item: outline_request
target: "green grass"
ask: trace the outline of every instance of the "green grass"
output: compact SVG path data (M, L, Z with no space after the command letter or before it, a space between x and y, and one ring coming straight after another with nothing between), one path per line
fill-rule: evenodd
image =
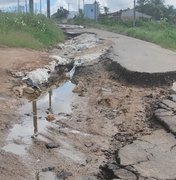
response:
M146 21L138 20L135 28L132 27L132 21L118 22L106 19L97 23L93 21L80 19L77 19L73 22L76 24L81 24L85 26L99 28L97 29L102 29L129 36L143 40L157 44L161 46L162 47L173 50L176 50L176 25L171 24L163 21L158 22L156 21Z
M62 31L57 28L53 21L49 19L42 15L23 14L5 13L0 13L0 44L12 47L22 47L26 48L39 49L46 48L64 40L64 36Z

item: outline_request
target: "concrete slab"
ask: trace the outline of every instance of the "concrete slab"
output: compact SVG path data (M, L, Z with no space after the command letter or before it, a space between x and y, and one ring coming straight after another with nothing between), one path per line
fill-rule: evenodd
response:
M171 179L175 179L176 177L176 166L175 168L176 160L176 150L175 146L176 144L176 140L172 134L168 133L167 133L163 130L156 130L153 134L142 137L142 138L135 141L131 144L127 145L121 149L120 150L118 154L120 161L121 165L126 166L131 165L142 177L158 179L162 180Z
M170 96L170 100L168 99L164 99L159 103L158 108L159 109L155 110L155 116L157 121L164 126L165 130L166 129L173 134L176 135L176 102L172 99L175 98L175 95L171 95L173 96Z

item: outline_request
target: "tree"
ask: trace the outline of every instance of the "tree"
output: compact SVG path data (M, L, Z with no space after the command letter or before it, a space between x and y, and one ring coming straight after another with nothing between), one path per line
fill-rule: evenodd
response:
M164 18L164 8L165 10L164 0L151 0L151 6L153 10L153 17L158 20L160 20L163 16Z
M139 11L146 14L151 15L154 19L159 20L164 16L164 12L166 7L165 8L164 2L166 1L162 0L138 0L137 3L137 7L136 7L138 11Z
M70 12L66 9L62 7L60 7L57 11L56 17L59 18L67 18L67 17L69 13Z
M147 2L147 0L137 0L137 7L138 11L143 12L145 11L145 5Z
M137 3L137 10L141 12L149 15L153 17L155 20L166 19L171 22L175 22L176 16L176 11L173 6L167 6L165 5L165 1L163 0L138 0Z
M176 23L176 9L174 9L174 6L170 5L171 6L167 6L167 8L165 10L165 15L168 20L169 21L175 23Z
M104 13L107 15L109 11L109 8L108 7L104 7Z

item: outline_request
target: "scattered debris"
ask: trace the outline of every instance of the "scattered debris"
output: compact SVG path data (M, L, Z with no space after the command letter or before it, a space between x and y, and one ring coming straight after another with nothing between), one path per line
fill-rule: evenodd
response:
M52 143L49 143L45 144L46 148L49 149L57 148L61 145L53 143Z
M84 85L82 81L79 81L78 83L73 90L74 94L75 93L81 94L86 91L85 85Z
M104 40L99 39L97 35L85 33L68 41L50 52L50 58L51 62L47 65L18 72L14 76L19 78L20 83L13 88L14 93L22 97L24 93L31 94L41 90L47 89L47 83L51 82L60 88L51 87L47 93L44 92L37 100L30 102L24 102L24 110L21 116L22 121L14 126L11 130L6 143L17 142L16 146L8 146L8 148L15 147L22 147L29 156L22 157L24 161L32 170L37 168L37 174L36 178L40 180L49 179L89 179L93 180L98 178L101 179L145 180L154 179L175 179L176 176L174 166L176 161L175 156L175 137L158 128L157 123L152 120L154 109L157 120L163 123L167 130L175 135L175 111L176 107L174 94L168 98L163 99L167 94L164 88L136 86L130 86L122 81L118 69L115 71L108 71L116 68L110 59L101 56L113 53L107 50L109 47ZM22 162L18 162L7 168L4 162L2 166L8 169L8 177L16 176L19 180L18 172L22 178L21 173L24 167L11 172L11 168L15 168ZM1 114L2 118L7 117L11 120L15 118L14 113L11 117L5 109L10 109L14 108L10 105L4 108L5 105L1 107ZM56 81L57 77L64 76L62 83ZM12 151L5 157L10 158L15 156ZM9 127L1 123L2 130ZM2 175L7 174L2 167ZM132 72L126 72L130 78ZM18 157L23 156L18 150ZM76 86L70 82L78 82ZM0 155L0 161L5 155ZM157 107L155 101L159 102ZM98 175L99 169L100 166L101 171ZM31 140L31 134L34 134Z
M50 122L50 121L54 121L56 119L53 114L49 114L46 118L46 120Z

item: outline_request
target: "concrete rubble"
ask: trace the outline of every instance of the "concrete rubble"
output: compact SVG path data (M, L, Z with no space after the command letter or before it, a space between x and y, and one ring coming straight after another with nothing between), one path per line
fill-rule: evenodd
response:
M131 166L138 172L139 176L150 178L153 178L162 180L171 179L175 179L176 175L175 167L176 157L176 148L175 150L176 141L175 137L161 129L154 132L153 134L141 137L141 138L135 141L131 144L127 145L121 149L120 150L118 154L118 156L120 160L120 164L124 166Z
M158 102L157 108L155 112L155 116L157 121L162 124L167 131L173 133L171 134L176 135L176 112L175 114L176 110L176 103L175 98L176 100L176 95L172 94L174 95L169 96L168 99L163 99L159 104Z
M133 141L134 142L123 147L119 150L117 155L117 159L119 159L119 165L125 169L129 173L131 173L128 168L131 167L135 173L140 178L163 180L167 179L171 180L176 178L176 170L175 166L176 160L176 141L175 137L176 133L176 113L175 115L176 109L176 95L172 94L157 103L155 113L154 111L155 120L159 122L163 126L158 129L154 131L149 135L143 136ZM115 169L114 174L115 176L120 177L120 176ZM131 175L128 179L134 177Z
M28 78L32 80L32 82L39 85L39 86L43 84L48 82L50 76L57 66L67 65L71 63L75 64L75 66L80 66L87 63L96 63L95 60L99 60L98 59L102 54L106 52L106 51L109 47L106 46L102 47L98 47L104 43L103 41L99 39L97 35L85 33L72 39L67 41L63 44L58 44L57 48L51 51L50 56L51 61L48 66L46 64L43 68L39 68L35 70L28 72L16 72L13 74L17 77L21 77L24 80L28 79ZM94 51L90 52L93 47Z
M21 98L24 92L32 96L36 89L40 90L43 84L48 83L52 78L54 86L38 98L39 94L33 102L25 102L20 113L21 123L15 125L10 132L5 144L1 139L3 148L0 154L1 163L0 169L2 175L4 173L3 179L13 179L5 177L12 177L16 174L15 180L24 176L33 179L75 179L86 180L90 179L149 180L172 180L176 179L176 141L175 137L176 133L176 94L170 95L169 87L151 86L132 86L123 80L114 62L120 57L114 56L113 51L107 51L110 47L112 43L107 43L108 40L114 38L118 41L120 40L114 36L109 36L107 42L99 38L96 34L90 33L83 33L83 34L65 42L64 44L58 44L57 47L49 52L50 64L37 67L33 70L18 72L14 75L19 78L24 80L22 85L13 87L13 91L19 93ZM29 168L30 175L24 173L21 166L9 176L11 165L16 168L20 162L14 164L10 162L6 165L6 158L16 157L17 154ZM13 101L9 98L9 106L6 107L7 111L0 114L5 115L4 122L9 118L10 126L15 113L8 117L9 110L12 106ZM54 80L54 75L59 76L64 74L70 79L63 83ZM129 80L134 72L127 71ZM154 77L145 76L149 82ZM142 72L138 72L134 78L136 83L136 78ZM4 101L0 109L4 110ZM4 155L3 150L10 154ZM4 169L8 169L8 173L4 172ZM109 71L107 65L112 68ZM161 78L156 75L157 80ZM144 77L141 76L140 82ZM18 172L22 173L19 177ZM148 76L153 73L147 73ZM163 77L167 77L164 73ZM175 90L175 82L173 88ZM22 156L22 152L26 156ZM110 55L111 58L106 58ZM143 80L143 85L146 85Z

